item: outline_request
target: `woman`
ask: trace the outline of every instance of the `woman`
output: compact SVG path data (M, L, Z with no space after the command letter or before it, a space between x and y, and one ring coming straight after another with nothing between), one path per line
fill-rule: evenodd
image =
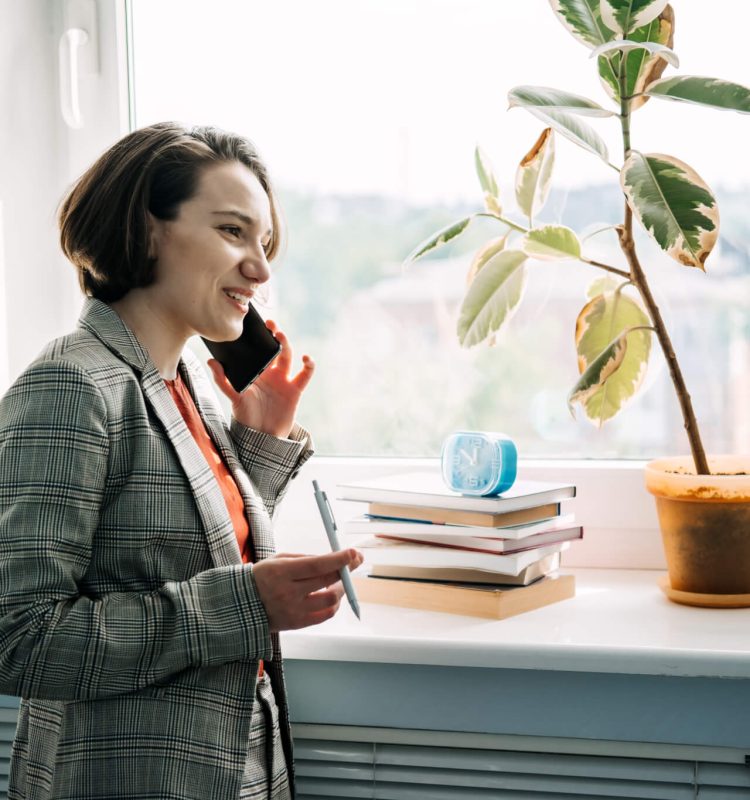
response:
M310 436L294 421L298 402L315 369L307 355L298 374L291 375L292 351L284 334L269 322L283 348L274 363L242 395L234 391L217 362L209 362L217 385L232 401L232 423L227 427L204 373L184 345L193 334L220 341L238 338L250 298L269 277L268 263L279 250L280 228L275 198L265 169L250 141L218 130L165 123L135 131L113 146L83 175L63 203L60 218L62 248L77 269L87 300L76 331L51 343L14 384L0 403L0 692L23 697L11 763L9 799L284 798L293 796L292 753L278 632L319 623L337 612L342 594L337 570L360 565L361 557L354 549L320 556L274 556L270 518L289 481L312 453Z

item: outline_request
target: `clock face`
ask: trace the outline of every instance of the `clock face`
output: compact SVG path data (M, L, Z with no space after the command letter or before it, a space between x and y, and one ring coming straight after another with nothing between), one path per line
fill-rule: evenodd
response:
M450 477L449 484L458 491L468 491L474 493L481 493L493 485L497 478L497 466L496 449L493 442L484 437L468 434L455 436L449 451L446 455L450 462Z
M517 450L511 439L504 434L478 431L460 431L447 436L442 451L442 472L444 481L452 490L469 495L493 495L501 493L510 488L515 481L517 465Z

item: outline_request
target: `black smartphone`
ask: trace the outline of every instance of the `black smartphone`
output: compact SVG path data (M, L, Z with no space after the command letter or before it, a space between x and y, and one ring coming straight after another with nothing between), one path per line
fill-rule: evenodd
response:
M215 342L201 337L210 352L221 364L230 383L240 393L255 380L279 353L281 345L266 326L263 319L251 303L244 318L243 331L239 338L233 341Z

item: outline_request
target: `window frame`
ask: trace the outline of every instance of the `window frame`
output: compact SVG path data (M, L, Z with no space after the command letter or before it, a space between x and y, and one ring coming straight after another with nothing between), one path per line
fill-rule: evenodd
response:
M584 540L576 543L564 556L564 565L640 569L665 569L654 503L643 486L643 461L550 459L521 461L520 473L524 478L572 482L577 486L577 499L571 508L584 526ZM100 73L82 95L83 113L88 110L92 125L72 132L59 118L61 171L66 185L105 148L133 127L132 9L130 0L97 0ZM330 495L340 523L347 515L361 512L359 505L335 500L335 486L339 482L416 469L438 470L438 459L427 458L314 456L291 484L275 520L279 551L324 552L328 546L319 521L309 481L314 476ZM80 293L68 274L63 294L65 333L77 316L81 301ZM41 267L37 281L59 282L60 262ZM50 292L40 313L45 313L61 302L58 292ZM63 17L61 13L55 21L56 39L62 31ZM37 350L45 344L40 333L33 349ZM8 347L13 348L13 331L9 330ZM304 425L304 401L300 419ZM49 101L58 105L55 95Z

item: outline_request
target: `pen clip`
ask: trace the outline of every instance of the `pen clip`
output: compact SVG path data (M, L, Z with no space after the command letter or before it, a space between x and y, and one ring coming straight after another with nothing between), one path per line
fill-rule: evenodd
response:
M324 502L327 508L329 516L330 521L332 525L334 531L336 531L337 527L335 519L331 505L325 492L322 492Z

